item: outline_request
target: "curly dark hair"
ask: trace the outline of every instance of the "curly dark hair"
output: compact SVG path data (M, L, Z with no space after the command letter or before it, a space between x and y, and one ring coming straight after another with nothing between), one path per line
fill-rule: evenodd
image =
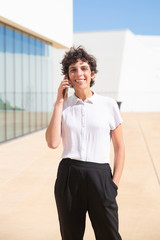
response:
M97 65L95 57L92 55L88 54L84 48L85 47L80 46L76 47L78 48L72 47L66 52L65 53L63 60L61 61L62 67L62 74L64 75L68 75L69 66L72 64L76 63L79 59L83 61L88 63L90 67L91 73L95 73L96 74L98 72L97 67ZM90 87L94 85L95 82L93 78L92 80L91 78Z

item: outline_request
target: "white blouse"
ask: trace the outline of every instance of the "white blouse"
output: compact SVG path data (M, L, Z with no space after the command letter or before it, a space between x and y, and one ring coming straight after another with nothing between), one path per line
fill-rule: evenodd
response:
M115 100L109 97L99 95L94 92L92 96L84 101L83 101L74 95L70 96L64 103L62 115L62 134L63 148L62 158L68 158L85 161L101 163L110 163L110 131L115 129L117 126L123 122L122 118L121 118L118 106Z

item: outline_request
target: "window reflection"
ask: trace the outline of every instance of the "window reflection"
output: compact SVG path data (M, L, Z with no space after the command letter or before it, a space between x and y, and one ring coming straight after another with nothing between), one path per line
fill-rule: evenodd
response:
M36 91L36 95L37 117L36 121L37 120L36 124L37 129L40 129L42 126L43 117L42 108L43 99L42 86L42 79L43 69L42 60L43 48L42 50L43 45L42 42L38 41L36 41L36 59L37 57L36 66L36 84L37 86Z
M36 53L36 39L34 38L30 38L29 41L29 66L30 70L29 83L29 115L30 127L30 131L34 131L36 128L36 99L35 95L36 89L36 60L37 62Z
M48 115L50 115L48 111L52 111L53 106L52 77L52 47L43 41L21 31L12 28L1 23L0 26L0 95L0 142L15 138L42 128L46 127L48 123Z
M23 120L23 113L22 96L22 53L22 35L20 31L15 31L14 38L15 36L14 42L14 46L15 52L14 56L15 72L15 136L17 137L22 135L23 133L22 125L23 123L22 118Z
M23 85L22 89L23 95L22 99L23 105L22 103L23 109L23 134L30 132L30 119L29 115L30 103L30 94L29 96L30 88L30 82L29 80L30 76L29 59L29 39L27 34L23 34L22 37L22 85Z
M5 80L4 82L5 75L5 71L4 54L5 43L4 32L4 25L0 23L0 142L4 141L6 132L5 125Z
M6 28L5 31L5 38L6 42L5 47L6 45L5 58L5 67L6 71L5 74L6 80L5 78L6 88L6 117L7 135L7 139L10 139L14 137L15 136L14 129L15 129L14 124L15 124L14 117L14 106L15 108L14 99L14 54L13 56L14 48L14 43L13 41L14 37L13 33L14 33L12 28Z

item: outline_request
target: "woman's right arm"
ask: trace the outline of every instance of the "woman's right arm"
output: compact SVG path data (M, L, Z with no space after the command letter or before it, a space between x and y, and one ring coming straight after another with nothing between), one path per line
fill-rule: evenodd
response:
M54 108L53 114L52 115L51 120L45 134L46 140L49 148L50 148L54 149L58 147L61 141L61 121L63 106L64 101L67 99L67 95L66 93L64 97L63 95L63 91L65 88L69 88L69 82L68 80L64 78L64 79L61 83L58 89L58 93L56 102Z

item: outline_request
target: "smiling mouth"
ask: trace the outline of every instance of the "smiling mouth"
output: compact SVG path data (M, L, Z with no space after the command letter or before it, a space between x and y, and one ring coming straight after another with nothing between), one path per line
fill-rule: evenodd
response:
M80 80L74 80L77 82L82 82L86 80L84 79Z

